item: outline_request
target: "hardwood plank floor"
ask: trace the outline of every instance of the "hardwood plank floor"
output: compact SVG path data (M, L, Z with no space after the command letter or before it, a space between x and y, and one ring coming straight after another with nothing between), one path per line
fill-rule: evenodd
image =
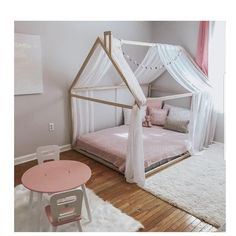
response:
M206 232L210 231L214 232L218 230L216 228L202 221L182 210L177 208L145 191L134 184L130 184L126 182L123 175L75 151L72 150L62 153L60 158L64 160L73 160L80 161L88 165L92 171L92 175L90 179L87 183L87 187L91 189L101 198L108 201L116 207L132 217L138 220L146 227L139 231L148 232L146 231L159 232L189 232L193 231ZM15 186L21 183L21 178L24 172L31 167L37 164L37 161L32 161L15 166Z

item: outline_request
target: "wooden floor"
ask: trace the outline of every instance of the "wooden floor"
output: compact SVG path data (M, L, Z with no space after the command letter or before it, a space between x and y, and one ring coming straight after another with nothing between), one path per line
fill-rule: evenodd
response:
M218 230L216 228L177 208L158 198L136 186L135 184L129 184L124 180L124 176L113 170L75 151L71 150L66 152L61 153L61 159L68 160L75 160L80 161L88 165L92 171L92 178L87 182L87 186L103 199L108 201L119 209L142 223L145 228L139 231L170 232L187 232L194 231L213 232ZM24 172L31 167L37 164L36 160L15 166L15 186L21 183L21 177Z

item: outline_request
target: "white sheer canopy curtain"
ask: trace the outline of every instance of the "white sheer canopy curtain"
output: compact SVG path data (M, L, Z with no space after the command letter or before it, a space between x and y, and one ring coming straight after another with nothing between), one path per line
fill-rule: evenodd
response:
M100 45L98 46L82 74L77 82L74 87L76 88L87 87L91 87L95 86L99 84L103 77L110 67L111 63L105 52ZM78 99L72 97L71 106L72 106L73 138L73 143L74 145L78 136L84 133L93 132L94 130L94 103L92 102L82 100ZM79 94L85 96L89 97L93 97L93 91L91 90L89 91L79 92Z
M127 182L136 183L141 186L143 186L145 182L144 156L143 147L142 125L141 114L141 106L145 105L146 101L146 98L141 88L137 79L125 59L122 52L121 44L120 40L113 38L112 43L112 56L118 65L122 72L125 78L130 90L134 97L137 104L134 105L132 110L129 131L127 149L126 165L125 170L125 175Z
M135 73L134 73L140 84L148 84L155 80L166 70L162 62L157 50L157 46L152 46L154 47L150 47L146 54L144 58L138 67L135 71ZM147 69L144 67L148 65L150 67Z
M191 109L192 113L191 115L190 126L189 134L192 147L192 154L201 151L205 147L206 147L212 142L214 134L213 130L215 130L215 122L211 122L215 120L215 114L213 111L213 103L212 92L213 90L206 77L201 71L188 54L182 47L169 45L159 44L158 47L158 53L164 65L167 70L175 80L187 90L193 93ZM181 53L177 60L172 63L168 63L173 60L176 56L181 49Z

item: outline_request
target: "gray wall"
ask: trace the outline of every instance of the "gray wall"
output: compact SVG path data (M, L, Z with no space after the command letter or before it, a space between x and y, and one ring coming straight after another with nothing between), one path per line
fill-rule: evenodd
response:
M195 56L197 48L197 43L196 45L198 34L199 21L159 21L157 22L152 22L152 35L153 41L160 43L171 44L179 45L185 47L186 50L193 56Z
M81 65L97 36L101 35L104 31L109 30L113 31L116 37L121 37L125 39L130 39L144 41L151 41L151 23L147 22L15 22L15 32L20 33L41 35L42 52L43 74L43 84L44 90L43 94L33 95L15 96L15 157L21 156L35 152L36 147L41 145L54 144L63 145L71 143L71 126L69 104L68 90ZM48 123L52 121L55 125L55 131L50 133L48 130ZM135 56L140 57L135 51L131 49L131 53Z

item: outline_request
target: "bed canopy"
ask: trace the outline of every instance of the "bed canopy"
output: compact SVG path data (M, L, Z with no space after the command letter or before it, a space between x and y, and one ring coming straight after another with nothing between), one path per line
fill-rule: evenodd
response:
M86 115L93 113L93 102L97 102L114 106L132 109L130 126L129 127L128 144L125 171L125 176L127 181L143 185L145 181L143 145L142 134L142 126L141 109L146 103L146 98L141 87L142 84L149 84L156 80L166 69L175 81L176 81L189 92L186 96L192 96L191 103L191 117L189 125L189 140L191 144L191 153L196 153L209 145L213 140L215 125L215 118L213 110L212 93L212 88L206 77L202 72L183 47L179 46L163 44L138 42L116 39L109 31L104 33L104 40L98 37L95 42L71 86L70 90L72 114L73 134L73 144L82 132L90 132L94 131L94 119L86 119ZM132 106L128 104L112 102L108 100L94 98L93 93L95 89L112 88L118 86L122 86L127 87L133 97L135 102ZM133 72L126 60L121 46L125 44L132 44L138 46L147 46L149 48L142 62L138 65L137 69ZM114 67L120 77L122 82L118 84L116 80L112 85L112 79L107 84L103 77L110 67ZM84 105L79 102L79 109L75 102L81 100L93 101ZM149 69L144 65L149 65ZM165 99L159 97L156 99Z

